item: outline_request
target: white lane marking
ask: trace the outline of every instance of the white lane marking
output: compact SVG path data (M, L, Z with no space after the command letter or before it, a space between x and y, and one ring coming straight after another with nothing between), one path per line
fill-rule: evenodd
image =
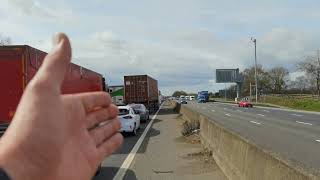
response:
M260 114L256 114L263 117L266 115Z
M249 121L252 123L259 125L261 125L261 123L253 121Z
M271 111L265 110L262 111L270 113L269 112Z
M316 140L314 141L320 142L320 140Z
M222 108L225 110L227 110L227 108Z
M296 123L308 125L311 125L312 127L313 124L299 121L296 121Z
M238 109L237 111L240 112L244 112Z
M215 112L215 110L210 110L213 112Z
M231 115L229 113L225 114L225 115L230 117Z
M291 114L291 115L299 117L302 117L304 115L298 114Z
M146 135L151 127L154 121L154 120L158 114L162 107L162 104L159 109L152 118L152 120L151 120L141 136L131 151L128 155L123 163L117 172L113 179L114 180L116 180L123 179L124 175L125 175L127 170L130 166L137 152L143 141L146 136Z

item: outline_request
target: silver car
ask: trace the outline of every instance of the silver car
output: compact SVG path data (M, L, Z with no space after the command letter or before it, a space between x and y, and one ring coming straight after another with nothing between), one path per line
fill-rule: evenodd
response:
M128 106L130 106L134 109L135 113L140 115L140 120L145 122L150 119L149 112L145 106L144 104L131 104Z

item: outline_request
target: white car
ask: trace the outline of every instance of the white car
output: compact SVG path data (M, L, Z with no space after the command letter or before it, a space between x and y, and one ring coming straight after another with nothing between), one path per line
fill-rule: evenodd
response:
M190 101L191 101L195 100L195 96L191 96L189 97Z
M128 106L118 106L119 112L118 116L120 120L121 124L121 127L120 132L128 132L134 134L132 135L137 135L137 132L140 127L140 115L135 113L132 107Z

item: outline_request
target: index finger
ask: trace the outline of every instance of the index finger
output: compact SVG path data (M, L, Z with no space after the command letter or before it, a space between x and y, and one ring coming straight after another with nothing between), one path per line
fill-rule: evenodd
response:
M109 94L105 92L92 92L88 93L84 93L76 94L75 96L80 99L80 100L82 104L86 110L86 112L90 112L94 110L96 110L102 107L108 107L111 103L111 98Z

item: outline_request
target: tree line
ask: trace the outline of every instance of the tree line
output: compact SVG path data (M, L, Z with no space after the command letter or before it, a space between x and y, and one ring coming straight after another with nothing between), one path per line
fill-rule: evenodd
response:
M289 71L286 67L278 66L268 69L264 69L262 65L257 66L258 92L259 95L268 94L311 94L316 95L320 98L320 56L318 51L317 56L309 56L302 61L296 64L297 69L299 72L303 72L304 75L298 76L294 80L290 80L289 75ZM242 92L242 96L250 96L250 83L252 95L255 94L255 87L254 89L255 81L255 67L251 67L246 69L241 73L244 77L244 81L241 88ZM232 93L232 97L235 93L235 85L228 89L230 96Z

